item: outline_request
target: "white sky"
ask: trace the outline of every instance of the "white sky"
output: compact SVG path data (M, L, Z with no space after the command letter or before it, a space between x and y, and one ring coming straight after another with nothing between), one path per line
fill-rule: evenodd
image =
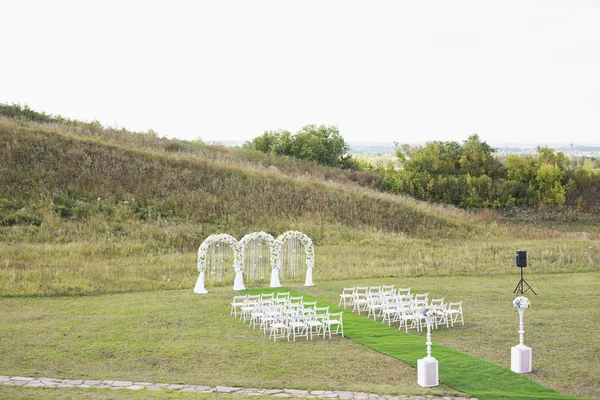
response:
M262 0L166 1L66 1L0 0L0 102L26 104L38 111L138 130L153 129L163 136L210 141L248 140L270 130L282 128L294 131L307 124L337 125L346 141L411 143L432 140L464 140L474 132L489 143L600 143L600 1L569 0L429 1L308 1Z

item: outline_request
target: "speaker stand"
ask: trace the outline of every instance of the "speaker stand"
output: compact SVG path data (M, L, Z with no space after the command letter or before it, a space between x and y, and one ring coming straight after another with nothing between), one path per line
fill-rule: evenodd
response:
M520 290L520 294L523 295L527 290L531 290L534 294L534 295L538 295L526 281L523 277L523 269L521 266L521 278L516 287L513 293L517 294ZM525 284L526 285L528 289L524 291L524 289Z

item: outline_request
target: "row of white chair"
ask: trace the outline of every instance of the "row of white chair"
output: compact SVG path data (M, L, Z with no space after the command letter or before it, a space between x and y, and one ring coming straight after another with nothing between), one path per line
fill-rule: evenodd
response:
M289 341L291 336L295 342L297 337L305 337L312 340L314 336L321 336L325 339L327 335L331 340L332 334L339 334L343 337L343 312L333 313L329 312L329 307L318 307L316 301L310 302L303 301L303 296L290 296L290 292L280 293L265 293L258 295L235 296L231 304L231 310L230 314L237 318L238 312L241 320L248 323L254 329L259 328L265 335L269 332L269 337L275 340L285 338Z
M376 286L367 286L345 287L340 295L340 300L338 306L354 306L356 299L378 296L411 296L410 292L411 288L395 288L394 285L380 285Z
M435 329L440 325L453 326L459 319L464 326L464 321L461 302L444 303L444 298L429 299L428 293L411 294L411 288L401 288L395 289L393 285L383 286L352 287L344 288L340 296L340 305L347 306L352 306L352 311L358 313L367 312L367 317L376 319L381 318L383 323L387 321L390 326L394 322L399 322L399 329L415 328L420 331L426 322L422 311L429 307L435 307L437 314L434 320Z

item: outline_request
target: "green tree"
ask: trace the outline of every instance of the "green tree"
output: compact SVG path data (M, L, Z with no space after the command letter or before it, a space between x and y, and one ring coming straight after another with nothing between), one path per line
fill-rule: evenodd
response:
M277 148L281 140L281 136L287 131L276 130L278 131L265 131L262 135L255 138L249 143L248 142L249 147L266 153L273 151Z
M538 156L538 160L539 164L547 163L552 165L556 165L560 170L564 172L567 168L568 161L565 156L563 152L559 152L555 154L553 149L552 149L547 146L538 146L537 149Z
M411 173L426 172L436 175L441 174L458 174L460 166L459 162L461 155L461 146L456 142L449 142L434 141L426 143L424 146L416 146L412 147L407 144L400 145L396 142L396 155L403 169Z
M264 152L273 152L277 154L291 156L302 159L316 162L320 164L335 167L353 166L355 169L358 164L351 162L347 153L351 149L341 135L337 127L333 126L329 127L325 126L307 125L293 135L288 130L266 131L261 136L254 138L251 142L247 142L244 146Z
M537 193L540 203L545 204L563 204L565 201L565 195L566 191L564 186L561 183L563 175L561 169L556 165L552 165L548 163L542 163L536 174Z
M535 158L530 155L523 156L513 155L508 155L504 167L506 170L506 175L509 180L515 183L529 184L535 181L536 173L537 175L538 164Z
M319 126L313 125L308 125L303 127L300 131L296 133L291 144L291 155L306 160L316 161L317 163L334 167L341 167L343 164L343 158L350 149L350 148L341 135L337 127L334 126L328 127L324 125Z
M485 142L481 141L478 135L474 134L465 141L462 147L462 154L459 161L462 172L470 175L474 177L478 177L485 174L491 177L497 177L501 169L501 163L494 157L494 153L496 150L491 147Z

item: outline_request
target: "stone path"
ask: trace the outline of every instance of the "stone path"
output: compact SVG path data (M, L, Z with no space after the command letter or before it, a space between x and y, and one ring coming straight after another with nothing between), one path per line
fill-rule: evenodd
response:
M430 395L423 396L411 395L383 395L363 392L311 390L285 389L266 389L220 386L210 387L212 386L140 382L112 380L79 380L67 379L0 376L0 385L7 385L31 387L83 388L110 389L149 390L155 391L168 390L183 392L194 392L201 393L211 392L238 395L253 396L291 397L308 398L349 399L390 399L417 400L470 400L465 397L437 397Z

